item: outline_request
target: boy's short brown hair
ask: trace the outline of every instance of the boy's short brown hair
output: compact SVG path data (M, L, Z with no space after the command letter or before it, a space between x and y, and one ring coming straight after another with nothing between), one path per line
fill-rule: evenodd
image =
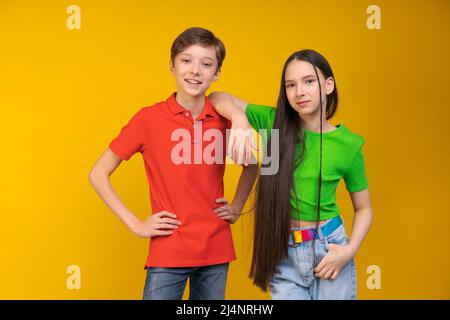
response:
M180 34L174 41L171 48L171 60L173 64L176 56L187 48L193 45L198 44L204 46L211 46L215 47L216 51L216 55L218 63L217 70L219 70L225 57L225 47L222 41L216 37L212 32L203 28L196 27L192 27L187 29Z

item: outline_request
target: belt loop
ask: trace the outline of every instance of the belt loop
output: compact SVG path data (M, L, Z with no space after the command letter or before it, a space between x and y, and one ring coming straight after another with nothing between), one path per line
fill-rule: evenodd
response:
M325 239L323 235L321 226L319 226L317 230L317 233L318 231L320 241L323 243L325 242Z
M324 246L326 252L328 252L328 242L327 238L323 235L321 226L319 226L318 231L320 240Z
M324 239L325 247L325 251L328 252L328 241L326 237Z

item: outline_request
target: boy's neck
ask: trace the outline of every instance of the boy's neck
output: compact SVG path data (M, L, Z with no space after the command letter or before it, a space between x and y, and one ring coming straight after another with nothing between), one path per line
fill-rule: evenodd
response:
M191 112L193 118L195 118L202 113L204 107L205 101L205 96L194 97L186 95L180 92L176 92L176 101L184 108Z

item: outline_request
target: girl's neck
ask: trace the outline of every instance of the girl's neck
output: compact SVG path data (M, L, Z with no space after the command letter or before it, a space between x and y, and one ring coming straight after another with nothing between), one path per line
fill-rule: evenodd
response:
M314 132L320 132L320 114L316 116L315 115L307 116L299 116L300 118L301 124L303 128ZM322 132L326 132L331 131L335 129L335 127L326 120L326 117L324 113L322 120Z
M204 95L199 97L194 97L186 95L180 92L177 92L176 97L176 101L184 108L191 112L191 113L194 118L199 115L200 115L203 110L203 109L205 102L205 97Z

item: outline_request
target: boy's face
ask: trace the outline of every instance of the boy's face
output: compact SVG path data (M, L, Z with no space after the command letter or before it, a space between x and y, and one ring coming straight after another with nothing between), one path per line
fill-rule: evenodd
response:
M205 47L195 44L186 49L178 54L170 65L170 71L175 77L177 88L177 92L191 97L200 97L204 95L212 83L218 79L221 71L216 69L218 65L215 48L213 46L209 47Z

